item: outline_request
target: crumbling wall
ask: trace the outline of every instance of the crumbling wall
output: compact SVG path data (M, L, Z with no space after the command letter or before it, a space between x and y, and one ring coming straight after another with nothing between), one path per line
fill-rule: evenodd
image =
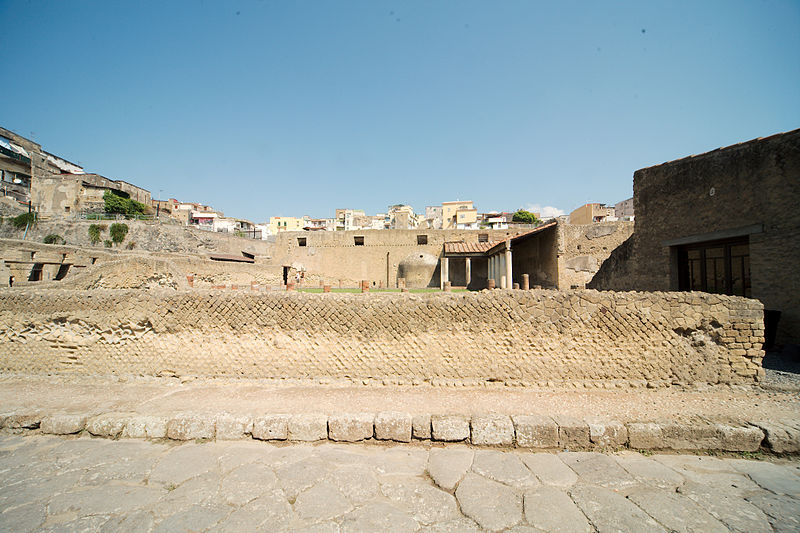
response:
M675 383L752 383L762 377L763 307L756 300L695 293L623 293L588 291L491 291L451 294L322 294L203 291L68 290L0 289L0 372L100 375L190 375L214 377L346 379L369 383L384 380L405 383L479 384L489 382L513 384L607 384L660 386Z
M584 225L558 224L559 238L558 260L559 287L564 289L573 288L584 288L592 279L614 250L630 237L633 231L634 223L627 221L618 221Z

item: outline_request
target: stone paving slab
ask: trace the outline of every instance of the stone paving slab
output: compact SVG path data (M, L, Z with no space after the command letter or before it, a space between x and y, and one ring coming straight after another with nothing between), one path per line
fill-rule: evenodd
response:
M577 452L560 453L492 450L464 445L421 443L372 445L364 443L293 443L252 441L158 442L124 439L113 441L84 434L80 436L29 435L0 435L0 531L205 531L432 532L509 531L513 532L602 531L796 531L798 526L800 458L767 461L678 455L647 456L632 452L611 453ZM716 475L735 475L746 481L737 489L721 490ZM602 468L617 472L611 484L599 474ZM687 472L710 477L686 478Z

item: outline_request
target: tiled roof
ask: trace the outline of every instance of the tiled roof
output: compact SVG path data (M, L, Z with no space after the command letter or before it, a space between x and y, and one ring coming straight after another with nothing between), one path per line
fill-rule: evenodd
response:
M496 242L464 243L466 242L446 242L444 245L444 251L446 254L451 253L477 253L482 254L496 244Z

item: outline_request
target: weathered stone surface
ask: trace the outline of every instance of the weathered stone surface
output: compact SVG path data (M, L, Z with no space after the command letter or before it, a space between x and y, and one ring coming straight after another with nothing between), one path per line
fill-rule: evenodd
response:
M646 484L665 489L674 489L686 481L679 473L656 461L643 456L636 452L623 452L613 458L622 468L636 479Z
M731 464L718 458L699 455L652 455L653 459L665 465L679 473L686 479L714 487L720 490L742 495L746 494L750 490L758 490L758 485L745 475L737 471Z
M632 502L616 492L602 487L580 484L570 489L570 494L575 502L599 533L627 531L641 533L666 533L665 529Z
M792 471L790 467L762 461L758 461L738 459L730 459L726 461L734 467L736 471L740 472L747 475L760 486L776 494L783 494L800 499L800 475Z
M60 435L74 434L82 431L86 426L87 420L86 416L70 414L57 414L48 416L42 418L40 428L42 433Z
M326 480L335 486L355 505L360 505L376 496L379 491L379 484L373 471L370 467L360 464L351 464L340 467L329 474Z
M379 440L391 440L399 442L410 442L412 435L412 417L409 413L391 412L380 412L375 416L374 423L375 438Z
M513 444L514 440L514 426L510 417L502 415L493 415L473 415L470 422L471 434L471 442L475 445L502 445L509 446Z
M470 468L473 461L474 453L471 449L464 447L448 447L444 448L435 448L430 450L427 469L429 474L436 484L443 489L448 491L452 491Z
M353 507L344 495L334 486L326 482L322 482L302 492L298 495L294 504L294 511L303 519L315 521L329 520L347 513L353 509Z
M243 465L226 474L220 485L220 493L226 503L237 506L241 506L255 499L264 494L276 489L278 483L277 478L273 471L265 465L256 463Z
M519 455L521 459L537 478L544 484L559 487L568 487L576 483L578 478L576 473L563 462L557 455L546 453L524 453Z
M527 448L554 448L558 446L558 426L552 418L540 415L516 415L512 417L515 428L517 446Z
M563 448L585 448L589 446L590 442L590 437L589 426L584 421L571 417L563 415L557 415L553 417L555 422L558 426L558 432L559 446Z
M108 413L99 415L88 420L86 424L86 430L91 434L95 436L114 438L118 438L122 433L127 421L127 416L122 414L114 413Z
M133 415L128 418L122 433L122 437L127 438L156 439L165 438L167 434L168 419L165 417L142 415Z
M217 440L242 440L251 436L253 423L251 418L247 416L238 416L227 413L223 413L216 417L215 435Z
M653 422L634 422L627 424L629 443L630 448L635 449L647 450L664 449L664 441L660 424Z
M314 441L327 439L328 434L327 421L327 416L319 414L294 414L289 416L287 421L288 435L288 440L295 441Z
M167 423L167 438L182 441L200 439L213 439L215 435L215 424L213 418L206 415L194 414L182 414L174 417Z
M532 473L523 463L516 454L490 450L477 450L473 461L472 468L473 471L490 479L512 486L520 488L525 488L538 485L538 481Z
M472 520L464 517L461 517L456 519L427 526L424 526L418 530L421 533L482 533L483 530Z
M328 435L331 440L337 441L354 442L372 438L374 433L374 415L367 413L346 413L332 415L328 417Z
M238 509L232 513L214 529L224 533L238 533L242 531L260 531L279 532L288 531L289 526L292 515L292 510L282 491L273 489Z
M679 532L693 532L698 531L713 533L728 533L728 528L691 500L672 492L651 488L633 489L627 497L669 530Z
M766 444L773 452L780 453L795 453L800 452L800 428L794 427L787 424L782 424L769 421L759 421L754 424L764 431Z
M78 489L53 496L47 509L52 516L73 511L83 516L99 514L118 514L128 512L154 504L165 492L159 488L136 486L114 485L102 485Z
M589 429L589 436L591 443L595 444L602 447L621 447L626 445L628 440L628 432L626 427L621 422L600 417L591 417L586 419Z
M722 442L718 434L716 425L694 421L690 423L666 422L661 424L661 428L663 443L663 448L674 450L697 450L720 449Z
M469 472L461 482L456 491L456 497L464 514L478 523L481 527L490 531L499 531L514 526L522 520L522 497L508 486Z
M217 469L218 465L216 448L209 443L204 444L187 444L170 449L159 461L149 476L150 482L173 486L178 485L189 479Z
M204 531L210 529L228 515L229 509L221 506L207 505L195 505L187 509L178 512L168 517L156 524L153 533L172 533L178 531Z
M675 490L690 499L726 525L730 531L741 533L771 533L772 529L768 518L758 507L738 496L692 481L688 481Z
M462 415L431 415L432 438L435 440L453 442L467 440L470 436L470 432L469 417Z
M416 477L396 476L381 483L381 492L396 506L407 511L421 524L428 525L439 522L452 520L460 516L455 498L450 494L439 489Z
M37 412L13 412L0 415L0 421L3 428L10 429L35 429L40 426L42 415Z
M372 533L376 532L399 533L411 533L418 530L418 524L409 514L388 503L377 501L359 508L344 516L341 527L342 533Z
M582 482L618 489L631 486L636 484L636 480L609 456L594 452L565 452L558 455L564 463L576 472Z
M764 431L755 426L735 426L722 424L718 424L717 429L719 444L719 448L726 451L755 451L759 450L765 437Z
M414 415L412 418L412 435L414 439L425 440L431 439L431 419L430 415Z
M288 436L288 425L289 415L277 414L279 415L268 415L256 417L253 421L252 434L253 438L261 440L287 440Z
M332 472L333 468L329 463L315 456L310 456L298 461L285 464L275 469L280 484L287 496L290 500L294 499L300 492L312 486L326 477Z
M797 511L798 507L797 499L783 495L776 495L764 492L758 492L747 497L747 501L751 503L764 512L768 519L771 526L776 533L795 533L800 530L800 515Z
M550 486L541 486L524 492L524 511L527 522L542 531L564 533L586 533L592 531L592 528L584 515L566 492Z

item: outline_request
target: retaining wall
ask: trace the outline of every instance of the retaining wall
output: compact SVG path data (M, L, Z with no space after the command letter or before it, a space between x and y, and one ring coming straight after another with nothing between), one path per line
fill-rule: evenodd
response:
M618 293L590 291L488 291L452 294L312 294L256 292L99 290L91 291L25 289L0 290L0 372L145 375L313 379L387 380L393 383L478 384L490 381L514 385L580 383L663 386L678 383L752 383L762 377L763 307L756 300L698 293Z

